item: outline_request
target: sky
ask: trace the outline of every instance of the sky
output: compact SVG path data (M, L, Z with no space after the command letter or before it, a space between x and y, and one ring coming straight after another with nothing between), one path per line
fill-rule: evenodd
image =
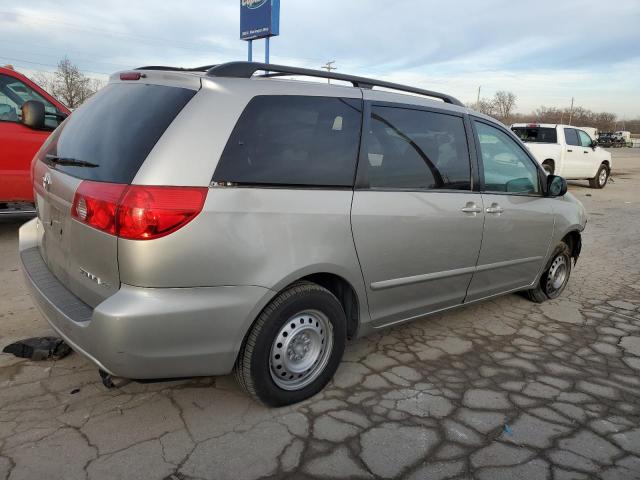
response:
M464 0L281 0L280 36L271 40L271 63L318 68L328 60L335 60L338 72L369 76L448 93L465 102L474 102L480 85L482 97L491 97L498 90L512 91L517 97L517 111L527 113L540 106L568 107L573 96L575 104L591 110L615 112L620 118L640 118L640 0L615 0L607 2L588 0ZM21 72L50 71L65 55L88 75L106 79L112 72L150 64L195 66L246 59L247 44L239 39L239 0L184 0L169 2L154 0L24 0L0 3L0 64L12 64ZM254 42L254 60L264 60L263 41Z

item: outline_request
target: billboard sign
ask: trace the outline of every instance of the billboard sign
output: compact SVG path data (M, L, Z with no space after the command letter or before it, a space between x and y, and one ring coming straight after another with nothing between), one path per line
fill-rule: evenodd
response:
M279 24L280 0L240 0L240 40L252 40L279 35Z

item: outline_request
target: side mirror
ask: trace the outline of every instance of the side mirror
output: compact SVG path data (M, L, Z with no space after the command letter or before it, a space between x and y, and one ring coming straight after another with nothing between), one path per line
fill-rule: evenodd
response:
M22 123L28 127L37 130L45 129L45 107L42 102L34 100L29 100L24 103L21 108L22 114Z
M595 149L598 145L598 144L597 140L593 139L591 145L592 149L596 150Z
M552 197L557 197L565 195L567 191L567 184L566 180L562 177L555 175L547 175L547 196Z

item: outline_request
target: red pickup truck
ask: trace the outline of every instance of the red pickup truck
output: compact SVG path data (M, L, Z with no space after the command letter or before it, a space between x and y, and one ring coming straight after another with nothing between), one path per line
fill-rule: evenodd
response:
M9 66L0 67L0 212L9 212L15 209L24 210L24 204L33 204L33 189L30 177L31 162L35 154L52 131L71 113L69 109L36 84Z

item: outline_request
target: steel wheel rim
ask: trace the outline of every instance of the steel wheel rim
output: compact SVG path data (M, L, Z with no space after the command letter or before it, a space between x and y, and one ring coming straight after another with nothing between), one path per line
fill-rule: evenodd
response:
M553 294L560 290L566 282L568 275L568 267L566 257L563 255L558 255L554 260L551 265L548 272L546 281L547 293Z
M599 177L599 181L600 185L604 185L606 181L607 177L607 173L606 169L603 168L600 173Z
M272 379L277 386L285 390L298 390L304 388L318 378L326 366L331 355L333 344L333 327L327 316L318 310L306 310L291 317L279 330L272 345L270 353L270 371Z

